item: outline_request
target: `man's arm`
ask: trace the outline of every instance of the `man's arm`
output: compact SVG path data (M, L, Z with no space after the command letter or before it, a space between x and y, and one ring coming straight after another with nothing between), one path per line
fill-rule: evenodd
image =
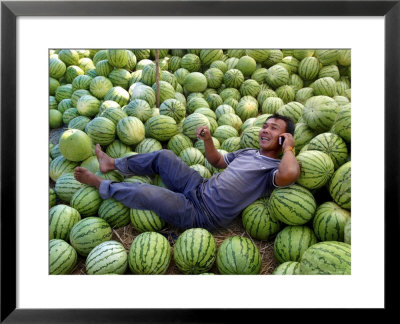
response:
M300 175L300 167L298 162L294 153L289 147L294 147L295 143L292 135L288 133L281 134L285 137L285 139L282 146L283 156L279 165L278 170L275 175L275 181L274 181L277 186L285 186L289 185L293 183L297 180Z
M214 145L209 128L206 126L202 126L196 129L196 137L204 141L205 154L206 158L210 164L217 168L226 168L227 166L226 162L224 160L223 155L218 152Z

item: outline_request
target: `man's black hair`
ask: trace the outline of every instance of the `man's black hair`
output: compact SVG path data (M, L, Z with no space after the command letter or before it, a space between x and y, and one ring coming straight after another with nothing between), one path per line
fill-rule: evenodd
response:
M286 133L290 133L292 136L294 135L295 125L293 121L290 117L281 115L276 113L274 114L273 114L266 119L266 121L273 118L276 119L280 119L286 122Z

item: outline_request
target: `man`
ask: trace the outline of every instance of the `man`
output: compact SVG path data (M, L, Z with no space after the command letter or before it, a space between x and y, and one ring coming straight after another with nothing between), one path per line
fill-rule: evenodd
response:
M137 183L121 183L104 180L81 167L77 167L74 174L76 179L82 183L97 187L102 199L114 198L130 208L152 210L167 223L183 228L201 227L211 230L226 226L250 204L263 196L269 196L275 187L287 186L295 182L300 174L300 168L293 150L295 144L293 139L294 125L290 118L276 114L268 117L259 133L259 139L260 149L243 149L223 155L218 152L213 143L210 131L207 126L197 128L197 137L204 141L206 159L217 168L226 168L223 172L215 174L209 179L202 178L199 173L189 167L170 150L162 150L150 153L134 155L126 158L113 159L100 150L100 146L96 144L96 153L100 167L100 171L104 173L115 169L126 175L151 175L159 174L168 189L153 185ZM284 141L279 145L279 136Z

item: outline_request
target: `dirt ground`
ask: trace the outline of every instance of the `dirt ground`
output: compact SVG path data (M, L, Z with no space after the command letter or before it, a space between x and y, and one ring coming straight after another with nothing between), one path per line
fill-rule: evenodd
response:
M271 274L278 264L274 256L273 241L273 237L265 241L257 240L250 237L245 230L242 224L241 218L239 215L227 228L214 231L211 233L215 239L217 247L218 248L223 241L229 237L238 235L251 239L257 246L260 252L262 260L262 266L260 274L266 275ZM113 230L113 235L112 239L121 242L124 246L128 253L132 242L140 232L134 228L131 224L127 225L127 226ZM165 236L169 240L172 250L177 237L184 231L169 225L166 225L159 233ZM84 275L86 274L84 257L78 256L78 262L72 273L76 275ZM49 134L49 139L54 145L58 143L58 139L65 129L60 128L51 130ZM171 275L182 274L175 264L173 258L171 258L171 262L165 274ZM215 262L209 273L219 274L217 267ZM49 186L54 188L54 183L50 178ZM125 274L132 274L128 268Z

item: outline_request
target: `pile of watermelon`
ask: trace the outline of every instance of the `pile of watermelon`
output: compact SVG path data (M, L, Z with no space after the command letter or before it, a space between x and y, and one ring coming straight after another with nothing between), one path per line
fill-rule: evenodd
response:
M50 274L68 274L73 272L79 260L84 260L86 274L165 274L172 262L183 274L259 274L264 265L256 242L264 241L273 242L276 265L273 274L351 274L351 50L344 49L158 49L158 72L155 49L107 49L85 50L63 49L49 52L49 128L62 131L59 140L50 143L50 189L49 224ZM270 197L259 199L242 211L241 222L245 235L231 235L217 246L214 233L198 228L183 230L172 243L162 232L168 225L153 211L129 209L114 199L103 200L96 189L75 181L73 174L75 167L82 166L103 178L118 181L147 183L166 187L160 177L135 176L125 177L117 171L101 173L94 149L97 142L108 155L117 158L164 149L170 150L205 178L224 171L214 167L205 159L203 142L197 139L195 133L197 126L208 125L216 147L222 155L246 147L259 148L258 133L266 118L273 113L289 116L295 123L295 153L301 168L301 175L295 184L274 190ZM113 234L116 229L132 227L139 233L127 248ZM159 101L157 106L157 88L156 75L159 75Z

